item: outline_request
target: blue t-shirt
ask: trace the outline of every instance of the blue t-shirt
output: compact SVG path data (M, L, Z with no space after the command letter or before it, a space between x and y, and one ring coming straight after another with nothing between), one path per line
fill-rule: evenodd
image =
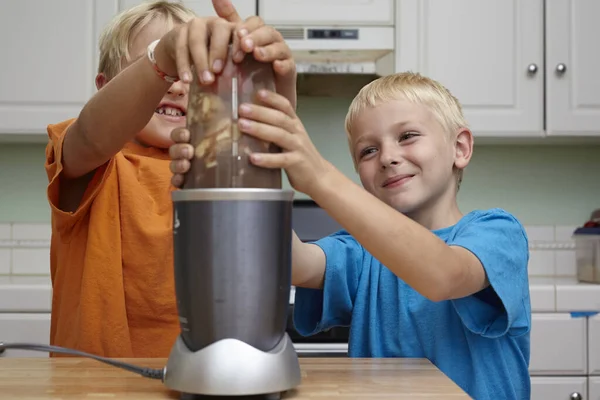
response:
M296 288L294 324L300 334L307 336L334 326L350 326L349 357L408 357L427 358L472 397L478 400L530 399L530 382L529 373L531 312L527 266L529 257L528 240L523 227L515 217L500 208L483 211L474 211L464 216L456 225L432 231L449 245L462 246L476 255L482 263L490 283L489 287L475 294L461 299L433 302L421 295L396 276L371 255L347 231L341 231L315 242L326 253L326 266L323 290Z

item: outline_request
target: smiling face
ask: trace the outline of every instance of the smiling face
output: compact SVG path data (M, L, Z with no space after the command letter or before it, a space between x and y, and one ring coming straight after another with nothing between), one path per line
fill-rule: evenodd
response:
M161 101L154 114L148 123L136 137L143 144L154 147L163 148L167 148L173 144L173 142L170 137L172 130L178 127L185 127L186 123L186 113L189 88L189 84L185 84L180 81L173 84ZM131 41L130 50L133 59L146 56L147 46L153 41L159 39L169 31L171 28L162 17L154 20L134 35Z
M464 168L468 162L470 151L466 154L464 144L468 142L470 132L466 129L456 133L447 131L426 105L399 98L363 108L354 118L350 138L352 153L363 187L382 201L411 218L423 221L423 214L453 213L452 206L455 202L457 181L455 167Z
M170 137L172 129L186 126L186 112L188 99L189 85L179 81L172 85L161 101L147 125L136 135L136 140L141 144L148 146L165 149L169 148L173 143ZM122 70L146 55L148 45L155 40L159 39L174 26L168 23L164 18L155 18L142 28L133 32L129 47L130 59L122 61ZM106 79L102 73L96 78L98 89L106 83Z

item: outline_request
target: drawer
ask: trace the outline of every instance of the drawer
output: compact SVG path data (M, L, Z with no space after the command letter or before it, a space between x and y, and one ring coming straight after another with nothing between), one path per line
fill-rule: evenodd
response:
M295 350L296 350L299 357L348 357L348 344L340 343L294 343Z
M569 400L573 399L588 400L588 379L585 377L531 377L531 400ZM593 400L598 400L594 398Z
M49 344L50 328L50 313L0 313L0 341L7 343L29 343L47 345ZM36 351L9 349L0 355L2 357L48 357L49 353Z
M569 376L580 375L587 375L588 366L587 325L587 318L574 318L568 313L532 313L530 375L565 375Z

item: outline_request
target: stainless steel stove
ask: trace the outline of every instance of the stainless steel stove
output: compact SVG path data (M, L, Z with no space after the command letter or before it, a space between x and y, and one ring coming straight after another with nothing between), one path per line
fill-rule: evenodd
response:
M292 341L300 357L347 357L349 328L343 327L336 327L309 337L303 337L295 330L293 322L293 312L295 293L295 288L292 288L289 303L288 321L286 330ZM312 200L294 200L292 227L302 242L315 241L343 228L334 220Z

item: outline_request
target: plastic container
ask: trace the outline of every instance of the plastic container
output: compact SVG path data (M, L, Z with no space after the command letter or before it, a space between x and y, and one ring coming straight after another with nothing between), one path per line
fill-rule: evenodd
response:
M600 283L600 227L585 227L576 229L573 235L575 243L577 278L580 282L595 283Z
M254 152L281 152L280 148L272 144L241 133L238 128L238 106L243 103L256 103L257 93L260 89L275 90L274 75L271 64L259 62L249 53L241 63L233 63L231 45L223 71L217 75L214 83L209 86L199 84L196 77L190 86L187 114L187 127L190 132L190 141L195 150L190 169L184 179L183 189L216 188L251 188L282 189L281 170L258 167L252 164L248 156Z

